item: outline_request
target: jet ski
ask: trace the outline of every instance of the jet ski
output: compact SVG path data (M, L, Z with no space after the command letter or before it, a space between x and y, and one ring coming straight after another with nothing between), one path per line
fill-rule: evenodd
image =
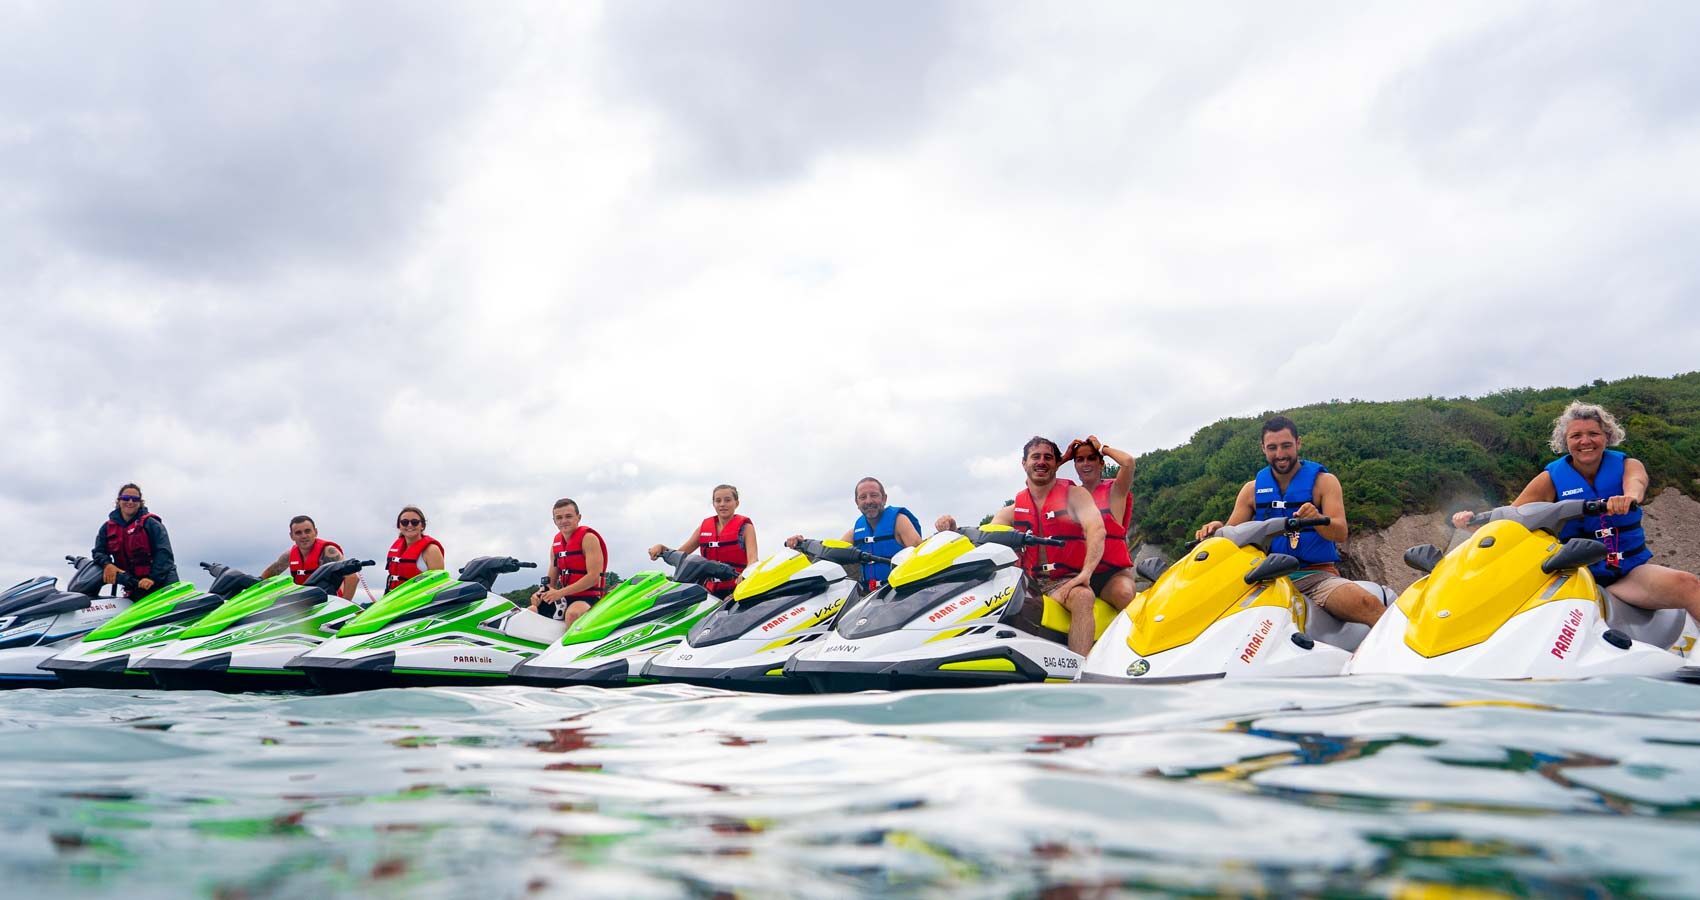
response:
M844 566L878 559L841 541L807 540L747 567L732 596L689 630L684 642L651 658L641 676L663 682L680 682L730 689L785 693L808 692L808 681L786 677L784 665L794 652L828 635L841 610L864 599L866 591Z
M443 570L429 570L407 580L340 627L333 637L289 660L287 667L301 670L316 687L335 692L390 686L501 683L515 666L545 650L563 635L564 623L517 606L492 590L497 576L537 566L511 557L478 557L460 569L458 578Z
M1598 585L1588 567L1607 558L1607 547L1597 540L1578 538L1563 542L1556 537L1569 520L1605 513L1605 501L1579 499L1502 507L1477 515L1471 523L1482 526L1448 554L1429 544L1408 549L1404 561L1424 575L1402 594L1365 639L1345 669L1348 674L1428 674L1500 679L1570 679L1609 675L1675 676L1686 661L1670 649L1682 636L1690 616L1681 610L1646 611L1626 604Z
M204 591L189 581L178 581L152 591L55 656L41 663L41 668L55 673L64 686L115 687L154 687L153 680L134 666L140 659L164 646L209 612L260 580L253 576L221 564L203 562L199 565L214 578L212 585ZM131 576L119 575L121 583Z
M1151 582L1110 625L1086 660L1081 681L1143 683L1219 678L1339 675L1370 627L1340 620L1302 594L1288 577L1303 566L1295 556L1269 552L1276 539L1330 524L1329 516L1251 521L1219 529L1166 570L1160 560L1147 559L1138 564L1138 573ZM1361 580L1357 584L1386 603L1393 601L1393 592L1381 585Z
M129 606L130 599L117 596L99 597L103 567L86 557L66 556L65 560L77 569L61 591L54 576L41 576L20 583L0 593L0 688L58 686L55 673L38 668L40 664L63 650Z
M176 639L131 666L150 675L160 687L175 689L252 690L303 689L311 686L302 671L288 667L290 660L334 635L338 627L360 613L360 605L335 593L344 578L376 563L371 560L345 559L323 564L298 586L288 572L262 580L236 595L179 634Z
M657 654L679 644L696 624L722 604L699 583L706 580L732 580L738 572L727 564L669 549L660 557L675 568L670 577L660 572L642 572L620 583L570 626L555 645L513 669L508 678L514 682L550 687L584 683L609 687L648 682L640 676L644 665Z
M785 666L786 674L820 691L968 686L1031 682L1066 682L1075 680L1084 659L1065 646L1072 616L1060 602L1038 593L1020 565L1020 551L1033 544L1061 546L1062 540L1034 536L1000 524L940 532L896 554L888 583L845 611L827 637L799 651ZM1101 599L1094 606L1095 633L1103 632L1116 610Z

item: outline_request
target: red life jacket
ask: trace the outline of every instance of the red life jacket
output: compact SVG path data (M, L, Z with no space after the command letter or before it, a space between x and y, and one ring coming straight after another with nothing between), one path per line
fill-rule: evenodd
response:
M147 520L160 518L153 513L143 513L128 523L122 523L109 518L105 525L106 549L111 555L115 565L139 580L150 576L153 551L151 540L145 527Z
M1120 519L1110 507L1111 480L1102 480L1093 489L1094 500L1103 516L1106 532L1103 554L1096 570L1099 573L1127 568L1133 565L1127 542L1128 528L1124 521L1130 524L1133 501L1131 491L1127 495Z
M601 598L605 591L607 552L607 544L600 534L587 526L580 524L569 539L558 531L554 537L551 552L557 572L555 587L564 587L588 573L583 546L586 535L594 535L602 548L604 561L603 571L589 588L563 599L563 603L578 600L594 601Z
M704 558L728 564L741 573L749 562L747 552L742 540L742 529L752 523L750 519L735 513L728 522L724 530L717 529L718 516L706 517L699 527L699 552ZM712 581L703 581L703 586L712 593L730 590L736 585L736 580Z
M1062 539L1068 543L1060 547L1030 546L1023 551L1022 564L1030 576L1048 578L1071 577L1080 573L1085 557L1084 530L1070 513L1067 497L1075 482L1058 478L1054 483L1041 509L1025 486L1015 499L1013 527L1018 531L1029 532L1041 537Z
M443 550L441 543L428 535L422 535L419 539L410 545L404 543L404 539L399 536L392 544L387 557L386 567L388 574L385 591L387 593L406 581L424 571L420 564L423 551L432 544Z
M298 544L291 546L288 559L288 569L296 584L304 584L312 573L320 567L322 554L326 547L333 547L342 552L340 545L323 539L316 539L311 549L304 559Z

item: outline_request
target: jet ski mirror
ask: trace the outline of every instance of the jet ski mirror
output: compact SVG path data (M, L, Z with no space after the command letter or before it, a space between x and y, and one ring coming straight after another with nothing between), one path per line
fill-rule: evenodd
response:
M1425 574L1430 573L1445 555L1437 546L1431 544L1423 544L1408 548L1404 555L1404 561L1409 568Z
M1168 566L1158 557L1147 557L1135 563L1135 571L1138 576L1150 582L1156 582Z
M1604 544L1596 540L1584 538L1576 538L1568 541L1558 550L1545 560L1541 566L1543 572L1550 575L1565 570L1572 570L1589 566L1606 559L1608 552Z
M1299 569L1302 563L1296 558L1286 554L1271 554L1244 576L1245 584L1253 584L1286 576Z

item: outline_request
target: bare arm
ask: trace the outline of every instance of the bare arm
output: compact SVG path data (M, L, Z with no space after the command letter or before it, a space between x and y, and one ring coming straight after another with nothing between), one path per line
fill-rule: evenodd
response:
M1135 458L1127 452L1104 445L1100 445L1100 452L1117 463L1119 472L1111 484L1110 495L1110 507L1113 515L1120 516L1130 492L1135 468ZM1132 523L1121 523L1125 526Z
M277 559L263 569L260 577L263 579L272 577L282 573L288 568L289 551L285 550ZM332 548L327 547L325 551L328 555Z
M1543 470L1529 482L1518 496L1512 503L1513 506L1520 506L1533 502L1548 502L1556 500L1556 490L1549 473ZM1644 478L1645 472L1643 468L1642 473Z
M352 599L358 582L358 573L345 576L336 594L346 599ZM321 562L336 562L345 559L343 553L334 546L326 546L321 553ZM284 557L287 558L287 550Z
M440 570L445 568L445 561L443 552L440 546L436 544L428 545L420 556L422 570L429 570L433 569Z
M1255 515L1254 492L1254 482L1248 482L1243 485L1236 498L1235 505L1226 523L1218 520L1207 523L1199 529L1195 536L1199 540L1206 538L1225 525L1237 525L1251 520Z
M1336 544L1345 544L1349 531L1343 499L1343 490L1338 478L1331 473L1323 473L1317 477L1313 494L1314 503L1301 506L1297 513L1300 518L1307 515L1306 505L1315 507L1314 511L1331 519L1331 524L1314 529L1315 533Z
M1067 498L1070 511L1080 525L1085 537L1085 556L1081 571L1074 580L1082 585L1088 582L1103 554L1105 535L1103 519L1090 492L1076 485L1071 487Z
M922 540L919 532L906 516L896 515L895 535L900 545L906 548L917 545Z
M757 540L755 528L753 523L748 523L743 526L741 534L746 553L747 564L753 564L760 559L757 547Z

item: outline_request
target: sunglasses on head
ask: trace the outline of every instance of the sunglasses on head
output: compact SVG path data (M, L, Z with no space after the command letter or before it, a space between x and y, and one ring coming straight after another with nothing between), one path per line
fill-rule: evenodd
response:
M121 495L116 499L120 502L129 502L138 503L142 501L141 496L129 495Z
M413 518L398 519L398 526L410 527L411 526L422 526L424 523L423 519Z

